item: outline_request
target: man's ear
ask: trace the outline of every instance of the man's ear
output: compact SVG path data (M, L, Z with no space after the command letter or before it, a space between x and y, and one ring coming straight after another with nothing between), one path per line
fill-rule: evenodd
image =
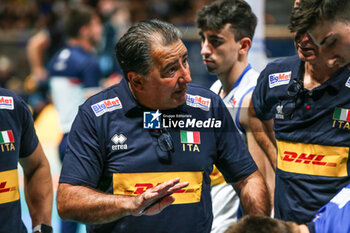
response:
M143 89L143 83L144 79L143 75L138 74L134 72L128 72L127 77L128 75L128 79L130 83L130 84L134 90L138 91L142 91Z
M247 54L251 46L252 42L250 38L246 37L245 37L240 40L241 48L239 50L239 54L242 55Z

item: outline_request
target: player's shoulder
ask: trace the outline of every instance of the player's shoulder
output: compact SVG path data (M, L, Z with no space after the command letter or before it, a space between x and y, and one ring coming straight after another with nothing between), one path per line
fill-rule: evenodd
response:
M217 80L210 86L210 90L217 94L219 93L221 88L222 88L222 84L220 80L219 79Z
M105 113L109 112L120 109L119 110L123 109L123 106L129 104L128 101L133 98L130 95L132 94L128 92L128 88L125 80L122 80L121 82L105 89L90 97L82 104L80 108L84 111L93 112L93 115L96 115L98 117L105 114Z
M0 88L0 104L15 102L21 102L23 101L21 97L14 92L10 90L2 88Z
M209 98L219 98L217 94L216 94L212 91L205 87L200 86L197 84L190 83L188 86L187 93L189 95L198 95Z
M28 106L27 105L21 97L14 92L10 90L2 88L0 88L0 109L13 111L17 113L18 111L22 112L21 111L25 110L29 112Z
M14 92L10 90L3 88L0 87L0 94L1 96L4 95L8 96L17 97L17 94Z
M272 72L276 71L277 72L282 71L288 69L292 69L295 67L299 67L301 62L300 57L299 59L298 55L294 55L294 56L279 58L271 62L266 66L265 71Z
M215 93L208 89L204 87L202 87L196 84L189 84L187 91L186 98L186 105L190 107L197 108L199 108L203 110L208 111L220 105L225 105L222 102L221 98Z

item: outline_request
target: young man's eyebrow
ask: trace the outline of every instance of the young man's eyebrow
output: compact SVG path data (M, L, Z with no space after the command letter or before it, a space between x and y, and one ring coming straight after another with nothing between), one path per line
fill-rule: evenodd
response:
M319 43L321 46L325 44L327 41L328 40L335 35L333 34L331 34L327 36Z
M216 39L218 40L225 39L221 36L215 35L211 35L207 38L212 39Z

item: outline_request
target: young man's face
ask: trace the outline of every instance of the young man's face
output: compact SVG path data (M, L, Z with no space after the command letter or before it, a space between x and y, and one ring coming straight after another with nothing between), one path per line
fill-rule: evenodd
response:
M155 109L169 109L174 108L185 103L187 87L188 83L192 81L190 74L190 71L188 63L188 55L187 50L182 41L180 40L170 45L164 46L157 42L152 45L152 50L151 55L154 65L146 76L144 76L143 86L145 99L142 102L148 107Z
M217 31L208 30L204 31L200 31L202 50L201 48L201 53L204 63L207 67L208 71L219 76L224 75L230 72L234 64L238 58L238 52L241 46L239 41L236 42L232 31L230 28L231 24L226 24L221 30Z
M332 67L338 65L342 66L350 63L350 21L347 25L345 22L335 21L329 21L325 20L320 23L312 30L311 29L310 34L318 45L320 46L321 55L325 57L327 61L328 66Z

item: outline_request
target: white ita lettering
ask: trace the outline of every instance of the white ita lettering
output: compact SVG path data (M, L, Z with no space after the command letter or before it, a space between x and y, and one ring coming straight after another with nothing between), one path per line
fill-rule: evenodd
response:
M197 144L183 144L183 151L196 152L200 152L199 148Z

